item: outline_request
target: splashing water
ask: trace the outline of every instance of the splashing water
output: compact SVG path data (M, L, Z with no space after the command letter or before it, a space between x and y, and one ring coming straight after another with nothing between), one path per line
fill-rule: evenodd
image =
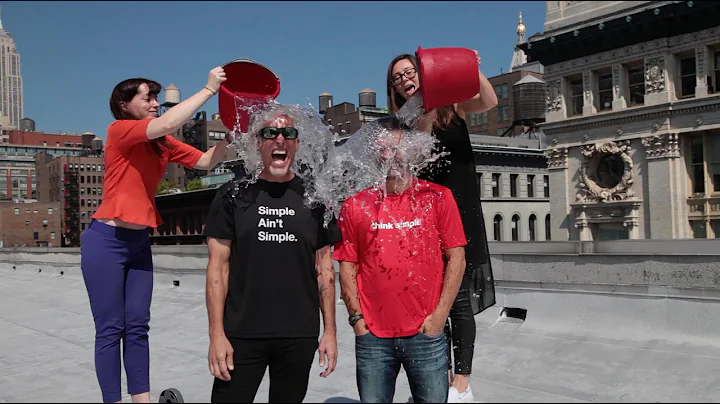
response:
M322 122L322 117L312 106L284 105L272 101L263 103L258 101L236 100L236 105L239 112L234 132L235 140L231 145L243 162L246 175L235 179L231 191L233 198L241 188L256 181L263 169L263 164L258 148L258 139L255 135L263 126L265 122L280 114L286 114L292 117L299 132L299 143L291 171L302 179L305 189L305 205L312 208L321 205L326 207L324 221L325 226L335 217L339 217L340 208L345 199L371 186L386 193L385 184L389 175L403 179L413 176L443 155L435 150L437 139L429 133L421 132L415 129L422 112L422 98L418 95L412 96L395 116L382 118L367 124L351 136L341 145L336 145L340 137ZM239 113L249 114L251 118L247 133L240 132Z

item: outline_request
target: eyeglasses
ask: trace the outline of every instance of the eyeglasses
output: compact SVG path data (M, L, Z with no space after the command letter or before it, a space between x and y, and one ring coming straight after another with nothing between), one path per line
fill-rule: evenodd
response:
M408 79L413 79L416 75L416 69L414 68L410 68L404 71L405 72L395 74L392 78L391 82L394 86L402 82L403 78L403 76L407 78Z
M264 139L274 139L278 137L278 135L282 134L284 138L290 140L298 138L298 131L296 128L292 127L277 128L271 127L265 127L260 130L259 135Z

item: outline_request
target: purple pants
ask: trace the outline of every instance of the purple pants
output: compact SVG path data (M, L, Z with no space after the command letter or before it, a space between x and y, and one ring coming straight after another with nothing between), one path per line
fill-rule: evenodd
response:
M132 230L110 226L94 220L81 236L81 266L95 325L95 367L104 402L121 401L121 355L120 342L123 342L123 357L129 394L149 393L149 348L148 337L153 280L153 264L148 230Z

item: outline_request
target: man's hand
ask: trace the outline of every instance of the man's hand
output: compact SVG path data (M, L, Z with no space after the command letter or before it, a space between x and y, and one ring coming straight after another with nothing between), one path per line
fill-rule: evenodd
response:
M320 341L318 349L319 357L319 367L324 367L326 363L325 361L327 357L327 368L319 375L324 378L330 375L334 370L336 366L338 353L337 350L337 342L336 335L332 334L324 334Z
M211 375L224 381L230 381L231 378L229 372L230 371L234 370L233 357L234 351L229 341L225 335L210 337L210 343L208 357L209 368Z
M431 336L440 336L444 331L444 326L448 316L443 316L436 313L433 313L426 318L420 328L419 332Z
M365 321L362 317L360 320L358 320L353 328L354 331L356 336L362 336L370 332L368 327Z

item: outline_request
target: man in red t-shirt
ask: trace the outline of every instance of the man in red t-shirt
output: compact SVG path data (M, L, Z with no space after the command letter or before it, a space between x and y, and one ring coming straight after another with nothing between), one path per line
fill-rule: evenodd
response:
M457 205L450 190L437 184L420 180L410 174L410 161L413 157L402 151L402 137L417 135L404 130L396 117L378 119L383 133L377 137L381 147L379 162L387 174L386 189L368 188L347 199L342 206L339 222L342 238L335 246L334 259L340 262L340 280L343 298L349 313L349 322L356 334L356 367L358 388L361 402L392 402L396 380L401 365L405 368L414 402L446 402L448 394L447 372L449 356L444 331L444 326L465 270L465 235Z

